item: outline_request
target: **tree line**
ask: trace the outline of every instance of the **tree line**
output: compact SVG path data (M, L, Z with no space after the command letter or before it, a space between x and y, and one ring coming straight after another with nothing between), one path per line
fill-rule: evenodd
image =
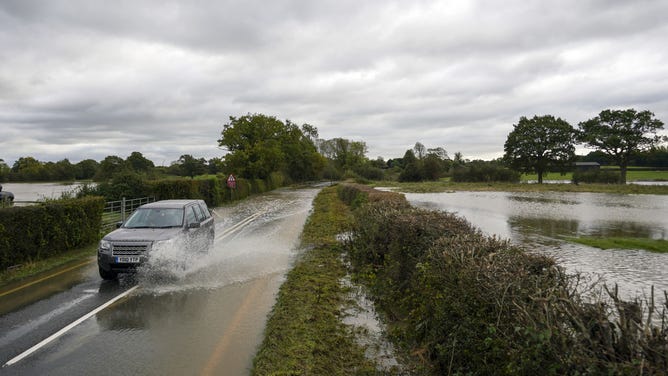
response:
M419 141L400 158L367 158L368 149L365 142L343 138L321 139L315 126L308 124L300 125L263 114L248 114L237 117L231 116L223 126L218 144L226 152L225 156L207 159L185 154L168 166L157 166L140 152L135 151L125 158L113 155L98 162L90 158L73 164L67 158L57 162L41 162L30 156L20 158L10 167L0 158L0 181L61 181L84 180L107 181L121 174L135 174L150 179L157 179L169 175L192 177L205 174L233 173L246 179L264 179L274 172L280 172L292 182L326 179L331 180L343 179L416 181L435 180L448 176L455 181L518 181L520 173L536 173L541 183L546 172L572 170L575 160L617 164L620 168L622 182L626 181L626 170L629 165L668 167L668 148L659 144L661 139L656 133L664 126L650 111L622 110L605 110L592 119L579 123L577 129L564 120L551 115L522 117L509 134L505 143L503 158L491 161L467 160L459 151L450 156L443 146L428 148ZM575 148L577 142L596 149L586 156L575 156Z
M119 174L137 174L152 178L157 178L164 175L187 176L191 177L207 173L214 174L222 171L222 158L212 158L208 160L202 158L196 158L189 154L183 155L176 161L172 162L170 166L157 166L140 152L134 151L126 159L115 155L108 156L99 162L92 159L86 159L76 163L71 163L68 158L57 162L46 162L40 161L31 156L19 158L11 167L0 158L0 182L6 181L19 182L64 181L84 180L105 181Z
M601 111L598 116L579 123L577 129L564 120L550 115L536 116L532 118L522 117L508 136L504 146L504 162L511 167L525 173L537 173L538 182L542 184L544 174L553 169L564 171L572 166L576 158L575 147L577 142L595 150L608 160L619 166L620 172L619 182L625 185L627 169L634 156L642 152L656 147L662 138L657 135L658 130L663 129L663 122L655 118L654 114L647 110L638 112L634 109Z

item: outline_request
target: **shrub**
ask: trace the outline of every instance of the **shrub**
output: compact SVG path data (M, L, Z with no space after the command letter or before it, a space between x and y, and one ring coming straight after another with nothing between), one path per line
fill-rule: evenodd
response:
M264 180L260 179L252 179L251 184L251 193L256 194L263 193L267 191L267 188Z
M130 198L146 197L150 195L150 186L142 176L138 174L130 172L116 174L110 181L100 183L97 187L97 194L105 197L109 201L121 200L123 197Z
M520 182L520 174L517 172L496 164L485 162L474 161L462 166L455 168L452 173L452 181L457 182Z
M572 181L574 184L585 183L596 183L611 184L615 184L620 182L620 177L619 173L611 171L599 170L591 170L587 171L575 171L573 174Z
M152 182L152 192L156 199L156 200L177 199L194 199L201 198L197 189L193 189L197 181L190 179L171 179L169 180L161 180Z
M14 207L0 209L0 269L58 254L70 249L86 245L98 240L101 222L101 216L104 205L104 198L91 196L86 198L49 201L43 204L24 207Z
M197 183L198 193L201 198L208 204L206 205L213 207L221 205L223 201L221 190L221 186L217 178L213 177L207 177L209 178L198 180Z
M355 169L355 173L356 173L363 178L373 181L377 181L384 180L384 172L382 169L375 167L366 164Z

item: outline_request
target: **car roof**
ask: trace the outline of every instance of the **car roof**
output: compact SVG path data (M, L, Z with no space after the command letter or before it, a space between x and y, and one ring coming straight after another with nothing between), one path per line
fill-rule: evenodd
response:
M203 201L201 200L190 199L186 200L164 200L158 201L151 203L146 204L141 206L141 208L182 208L192 203L203 203Z

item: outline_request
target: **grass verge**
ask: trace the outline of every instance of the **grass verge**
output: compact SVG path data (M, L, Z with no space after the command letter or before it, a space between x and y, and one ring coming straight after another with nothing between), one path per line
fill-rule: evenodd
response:
M568 240L574 242L585 245L602 249L643 249L651 252L664 253L668 253L668 241L660 239L635 238L619 237L604 238L594 237L569 237Z
M97 247L96 243L84 247L68 251L56 256L32 262L26 263L14 268L0 271L0 289L6 286L47 271L59 268L69 263L79 260L82 260L95 256Z
M341 322L342 308L348 304L346 290L339 282L348 272L341 259L342 248L334 237L345 230L350 220L348 208L338 199L335 186L324 189L315 199L313 211L306 224L302 236L302 245L309 249L301 256L281 287L275 304L268 320L264 339L253 362L252 375L367 375L376 374L375 364L365 358L364 348L357 344L351 329Z
M610 184L536 184L518 183L520 184L491 182L492 183L459 183L444 181L438 181L434 182L403 183L395 182L375 182L372 186L397 187L401 192L424 193L433 193L455 191L494 191L517 192L585 192L602 193L625 194L647 194L668 195L668 186L627 184L628 185Z
M627 171L627 181L668 181L668 171L656 170L650 168L628 167L632 169ZM543 180L572 180L573 174L572 172L568 172L562 175L561 173L555 172L544 173ZM537 174L522 174L521 179L524 182L531 180L536 181L538 178ZM602 166L600 170L603 170L619 172L619 167L615 166Z

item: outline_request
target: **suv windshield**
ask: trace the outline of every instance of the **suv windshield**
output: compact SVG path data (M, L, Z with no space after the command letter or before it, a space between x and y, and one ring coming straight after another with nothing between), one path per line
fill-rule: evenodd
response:
M128 218L123 227L128 228L158 228L181 227L183 223L183 208L140 208Z

